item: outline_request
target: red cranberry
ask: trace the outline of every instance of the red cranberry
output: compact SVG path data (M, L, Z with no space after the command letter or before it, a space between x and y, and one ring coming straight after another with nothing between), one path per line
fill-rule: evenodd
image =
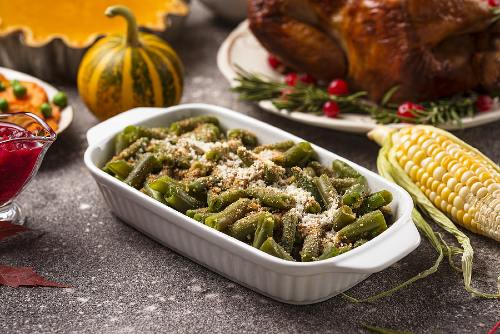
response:
M278 67L282 65L282 62L275 56L271 54L268 57L268 63L273 69L277 69Z
M500 1L498 0L488 0L488 4L493 7L494 7L498 6Z
M345 95L349 94L349 90L348 85L346 81L340 79L336 79L336 80L331 81L328 87L328 93L332 95Z
M411 112L414 110L424 110L424 107L418 104L417 104L410 102L405 102L398 107L397 114L398 116L406 118L415 118L415 115Z
M326 116L330 118L335 118L339 115L340 111L340 109L337 103L333 101L327 101L323 106L323 112L325 115Z
M493 106L493 100L490 96L486 95L479 95L477 99L475 104L478 111L481 112L487 112L491 110Z
M298 77L297 73L293 72L289 73L285 76L285 83L290 86L296 86L298 78Z
M316 79L312 76L308 74L303 74L299 76L299 81L303 83L308 85L312 85L316 84Z

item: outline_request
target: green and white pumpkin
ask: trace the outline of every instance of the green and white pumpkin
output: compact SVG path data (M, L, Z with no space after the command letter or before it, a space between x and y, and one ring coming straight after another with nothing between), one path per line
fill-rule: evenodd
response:
M179 103L182 95L183 85L183 69L181 61L174 50L164 41L153 34L139 32L135 18L130 10L123 6L114 6L107 8L105 13L108 17L121 16L127 20L127 32L126 36L115 34L103 38L88 50L81 62L78 74L78 87L81 98L87 106L99 119L103 120L129 109L142 106L159 107L171 106Z

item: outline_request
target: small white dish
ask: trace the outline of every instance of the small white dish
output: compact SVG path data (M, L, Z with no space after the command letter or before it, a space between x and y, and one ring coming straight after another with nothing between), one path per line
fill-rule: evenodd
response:
M246 19L228 36L221 46L218 52L217 59L218 68L234 88L236 84L236 65L250 72L260 73L273 79L282 80L283 76L272 69L267 62L268 53L259 43L250 30ZM281 111L274 107L270 101L263 101L257 104L264 110L306 124L348 132L364 134L375 128L377 125L373 119L367 115L353 114L344 113L341 118L330 118L301 112L289 111ZM440 127L451 131L452 130L474 127L500 120L500 107L492 111L477 114L473 117L469 117L463 118L461 127L455 124L444 125Z
M0 74L4 75L7 79L12 80L16 79L22 81L34 82L42 87L46 92L50 101L53 97L58 91L56 88L46 82L34 77L27 74L3 67L0 67ZM58 125L58 129L55 133L59 134L69 127L73 119L74 114L73 107L68 104L68 106L61 110L61 118Z
M113 156L114 136L129 125L164 126L183 118L202 115L212 115L217 117L223 128L244 128L254 132L263 144L285 140L302 141L304 140L277 128L232 110L205 104L186 104L167 108L136 108L113 117L89 129L87 133L88 148L84 157L85 164L96 182L109 208L124 221L155 240L202 265L236 282L277 300L293 304L309 304L323 301L348 289L365 279L371 274L387 268L407 255L420 244L420 236L411 219L413 201L406 191L376 174L331 152L313 145L321 163L330 165L332 160L339 159L347 162L365 176L372 192L386 189L393 193L394 199L391 205L395 222L383 233L359 247L339 256L327 260L310 262L298 262L286 261L272 256L236 239L196 221L153 199L104 172L101 168Z

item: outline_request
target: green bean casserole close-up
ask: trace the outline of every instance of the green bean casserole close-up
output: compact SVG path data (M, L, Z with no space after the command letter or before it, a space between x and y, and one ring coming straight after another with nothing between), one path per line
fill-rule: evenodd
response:
M386 190L371 193L365 177L342 160L334 160L328 168L320 163L312 146L307 142L284 141L270 144L260 144L255 134L244 129L222 129L217 118L212 116L197 116L174 122L168 127L151 128L139 126L128 126L115 137L115 156L103 167L104 171L158 201L182 213L199 222L274 256L285 260L306 262L329 259L354 249L385 231L392 222L391 208L392 194Z

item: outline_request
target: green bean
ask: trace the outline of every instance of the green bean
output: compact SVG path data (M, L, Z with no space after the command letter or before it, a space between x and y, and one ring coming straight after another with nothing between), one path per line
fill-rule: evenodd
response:
M275 158L274 162L285 167L292 167L296 166L303 167L315 156L315 152L310 143L306 142L301 142L296 144L292 147L286 151L279 157Z
M209 208L208 207L204 207L202 208L190 209L186 211L186 215L191 218L194 218L195 215L199 213L204 213L209 212Z
M278 244L272 237L268 237L262 244L260 248L259 249L275 257L290 261L294 261L294 260L291 255Z
M121 133L116 136L115 141L115 154L119 153L129 146L134 142L143 137L145 137L149 140L150 138L161 139L166 138L168 134L168 130L164 128L149 128L137 126L127 126Z
M167 128L160 128L162 127L152 128L140 127L140 132L141 136L142 136L155 139L166 139L169 133L169 129Z
M166 203L165 202L163 195L159 192L150 188L149 185L145 185L144 189L143 187L143 192L150 197L162 203Z
M230 139L239 139L245 147L252 148L258 145L258 140L256 136L251 132L247 130L241 129L232 129L227 132L227 138Z
M261 212L257 212L249 215L238 220L228 228L228 234L233 237L241 241L250 241L253 237L257 228L260 219L263 219L267 214L267 212Z
M117 154L121 152L135 141L140 138L140 132L138 127L136 126L127 126L123 131L116 136L115 141L115 154Z
M248 150L244 147L239 147L237 151L237 153L238 157L242 160L243 164L248 167L254 164L255 160L257 160L257 158L256 154Z
M266 184L272 184L278 181L284 176L285 172L285 170L281 167L269 161L265 161L264 163L263 174L263 178Z
M295 199L291 196L285 193L271 188L259 187L254 187L247 189L248 196L258 199L263 205L279 209L288 209L292 208L295 204Z
M343 192L354 185L360 183L360 179L358 178L331 178L330 180L331 182L338 192Z
M351 243L356 241L360 239L370 239L376 236L387 229L386 222L382 213L379 209L374 211L370 212L357 219L352 223L344 227L339 231L337 232L336 237L339 241L344 243L346 242Z
M165 175L156 179L148 184L150 188L161 193L162 194L166 195L170 195L170 190L175 187L182 187L182 186L179 181L176 180L166 175Z
M304 262L309 262L319 255L320 250L321 232L322 234L321 228L313 228L306 236L303 243L302 250L300 251L301 261Z
M380 208L387 205L391 203L392 199L392 195L388 190L383 190L372 194L365 198L363 202L360 207L355 211L361 215Z
M210 123L218 126L219 122L217 118L212 116L197 116L195 117L188 118L172 123L170 126L170 131L174 133L179 136L184 133L189 132L193 130L198 126L205 123Z
M200 177L196 179L189 181L186 186L188 193L193 196L206 202L209 188L219 179L212 176L206 176L204 177Z
M105 171L108 171L122 180L126 178L129 175L133 168L125 161L123 160L116 160L108 162L104 168Z
M319 177L314 178L314 182L317 188L322 200L324 207L328 209L332 207L334 208L338 207L340 200L339 196L336 190L331 182L329 177L325 174L323 174Z
M165 200L168 205L172 207L179 212L184 213L188 210L196 209L204 205L190 195L180 187L172 187L169 192L169 195L165 195Z
M304 210L307 213L311 213L313 214L320 213L322 209L321 205L316 201L316 200L313 199L309 200L305 203Z
M206 219L207 218L211 215L213 214L211 213L207 211L208 212L199 212L194 215L193 218L194 219L197 221L204 223Z
M276 143L268 144L257 146L254 150L255 153L259 153L266 150L286 151L287 150L294 146L295 143L291 140L288 140L279 142Z
M266 239L273 236L274 226L274 217L268 213L259 218L257 229L256 229L252 246L259 249L266 240Z
M313 178L317 176L315 170L311 167L305 167L303 170L304 173L308 176Z
M341 160L334 160L332 163L332 168L337 177L342 178L356 178L362 175L353 168L346 163Z
M208 175L212 172L213 166L210 164L205 163L200 161L195 161L190 164L189 170L190 176L203 177Z
M201 124L194 129L193 133L196 139L201 141L208 142L213 142L217 141L220 137L220 130L218 126L211 123L204 123L206 124Z
M231 225L248 214L249 212L256 211L259 207L258 203L247 198L240 198L240 199L226 207L224 210L213 214L205 219L205 224L216 229L220 231L224 231Z
M320 162L316 161L310 161L307 165L308 168L312 168L315 172L316 176L320 175L325 174L329 177L333 177L333 171L330 169L322 165Z
M161 166L152 153L146 153L140 158L124 181L126 183L131 186L135 188L141 188L147 176L151 173L160 170Z
M236 202L239 199L245 197L249 197L245 189L231 189L221 193L216 196L211 196L208 201L209 208L213 212L218 212L220 211L232 203Z
M319 204L322 202L322 198L312 178L304 173L302 169L298 167L292 167L291 170L293 177L294 175L296 185L300 188L301 188L309 192Z
M297 226L299 222L299 215L295 212L289 211L282 217L283 224L283 228L281 244L286 252L291 253L295 242L296 236Z
M353 208L356 208L360 206L362 202L365 195L365 188L363 185L359 184L355 184L346 190L346 191L342 197L342 203L349 206Z
M328 227L331 227L335 231L339 231L339 230L353 222L356 218L356 217L352 210L349 206L345 205L343 205L335 212L331 221L327 223Z
M117 154L112 160L126 160L132 157L138 153L140 152L144 152L149 142L149 139L145 137L141 137L133 142L131 145L126 147Z
M335 257L344 253L347 252L353 248L350 244L344 246L338 247L332 244L323 251L322 255L321 255L317 258L314 260L324 260Z
M225 145L217 145L213 147L205 153L205 158L210 161L217 161L222 159L226 157L231 153L236 153L241 144L239 141L231 140L226 142L225 141Z

